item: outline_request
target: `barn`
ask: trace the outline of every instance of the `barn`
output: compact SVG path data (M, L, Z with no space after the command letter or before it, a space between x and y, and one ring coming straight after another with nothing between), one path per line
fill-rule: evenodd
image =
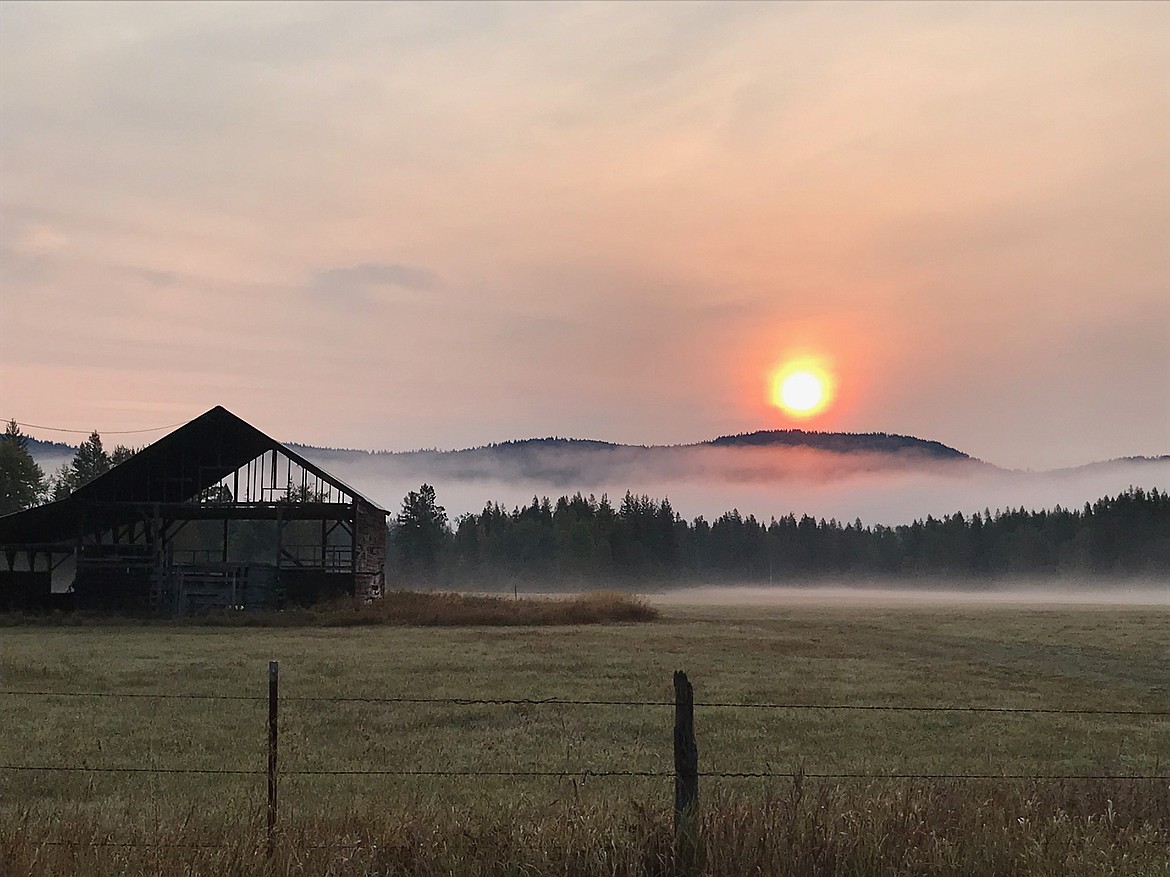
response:
M225 409L217 406L142 450L66 498L0 518L0 610L34 610L59 604L77 609L160 615L187 615L214 610L273 609L345 595L374 600L383 595L387 511L326 471Z

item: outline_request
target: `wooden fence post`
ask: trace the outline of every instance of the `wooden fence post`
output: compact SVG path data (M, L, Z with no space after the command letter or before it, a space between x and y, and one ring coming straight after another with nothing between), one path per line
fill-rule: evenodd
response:
M274 853L275 834L277 821L277 751L278 729L278 692L279 662L270 660L269 667L268 759L267 771L268 789L267 828L267 854L270 859Z
M691 874L697 870L699 849L697 828L698 768L697 746L694 733L694 703L693 688L684 672L677 670L674 674L675 704L674 747L675 777L674 827L675 833L675 854L676 872L680 874Z

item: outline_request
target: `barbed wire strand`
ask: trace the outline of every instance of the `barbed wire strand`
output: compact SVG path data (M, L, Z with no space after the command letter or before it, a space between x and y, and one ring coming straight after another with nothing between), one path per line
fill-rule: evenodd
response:
M855 779L894 780L937 780L1090 781L1170 781L1170 775L1110 775L1106 774L1082 775L962 773L958 774L908 773L765 771L698 771L697 776L706 778ZM277 771L280 777L327 776L418 776L423 777L592 778L615 777L652 778L674 778L676 772L659 770L610 770L585 768L570 770L527 771L444 770L412 769L298 769ZM0 771L113 773L134 774L178 774L266 776L266 771L250 769L147 767L47 765L0 765Z
M883 704L850 704L750 702L695 702L695 708L852 711L927 712L957 712L1007 714L1038 714L1170 717L1170 710L968 706L926 706ZM596 700L549 698L454 698L395 696L391 697L341 696L294 696L281 696L280 702L461 705L576 706L673 707L674 701ZM267 701L265 695L244 695L189 693L110 692L0 690L0 695L55 697L137 698L248 701Z
M219 850L228 849L238 846L237 844L191 843L177 842L155 843L147 843L104 841L25 839L16 839L11 843L32 846L76 846L124 848L137 849L167 849L171 848L188 849L215 849Z
M0 765L0 770L38 772L78 772L101 773L148 774L248 775L265 776L267 771L250 769L214 768L131 767L127 766L25 765Z
M267 695L242 695L191 693L114 692L47 691L0 690L0 695L51 697L131 698L176 699L255 701L267 701ZM291 699L281 696L281 702Z
M71 846L106 847L140 849L213 849L220 850L241 848L240 843L177 842L144 843L132 842L72 840L24 839L13 839L10 843L29 846ZM340 843L299 845L295 848L299 851L323 851L337 849L354 849L368 845L372 849L378 847L375 841L354 841ZM260 849L254 851L259 855Z

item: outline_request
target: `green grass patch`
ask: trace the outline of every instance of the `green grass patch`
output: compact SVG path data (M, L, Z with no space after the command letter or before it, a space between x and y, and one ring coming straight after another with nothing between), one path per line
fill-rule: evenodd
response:
M670 772L673 710L668 706L378 702L377 698L670 701L672 670L685 669L694 683L700 770L715 772L1114 776L1109 781L701 778L700 799L705 874L850 875L1165 875L1170 864L1170 793L1165 782L1124 779L1136 775L1165 775L1170 729L1167 717L1030 713L933 713L716 707L713 703L944 705L1165 711L1169 611L1159 608L777 607L671 610L653 624L418 627L399 624L254 628L123 625L6 628L0 632L0 689L51 694L0 694L0 765L138 766L264 770L268 660L281 661L281 831L276 858L264 857L264 776L0 771L0 874L512 875L665 875L671 873L671 778L593 775L600 770ZM305 770L564 772L550 777L291 775ZM228 694L241 700L68 696L69 692L124 694Z

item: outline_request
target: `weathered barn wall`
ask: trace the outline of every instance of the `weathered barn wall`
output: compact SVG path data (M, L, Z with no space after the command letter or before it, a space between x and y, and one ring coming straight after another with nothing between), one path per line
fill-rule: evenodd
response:
M331 573L318 569L295 569L285 568L280 571L280 582L285 606L291 607L312 605L319 602L347 596L353 593L353 577L348 574Z
M354 545L354 595L360 599L380 599L384 592L385 574L386 512L358 499L355 504Z
M81 563L78 567L73 589L76 608L83 610L141 614L151 611L152 569L148 566L88 565Z
M290 449L218 406L149 446L61 500L0 518L0 605L29 606L53 590L49 580L71 587L77 608L152 614L189 614L225 608L280 608L287 601L303 604L348 593L365 600L383 595L386 511Z
M195 615L209 612L236 609L248 611L278 609L280 604L277 569L271 565L240 563L205 563L176 567L173 575L177 614Z
M0 612L17 612L42 611L48 607L51 594L51 574L47 571L18 571L0 570Z

